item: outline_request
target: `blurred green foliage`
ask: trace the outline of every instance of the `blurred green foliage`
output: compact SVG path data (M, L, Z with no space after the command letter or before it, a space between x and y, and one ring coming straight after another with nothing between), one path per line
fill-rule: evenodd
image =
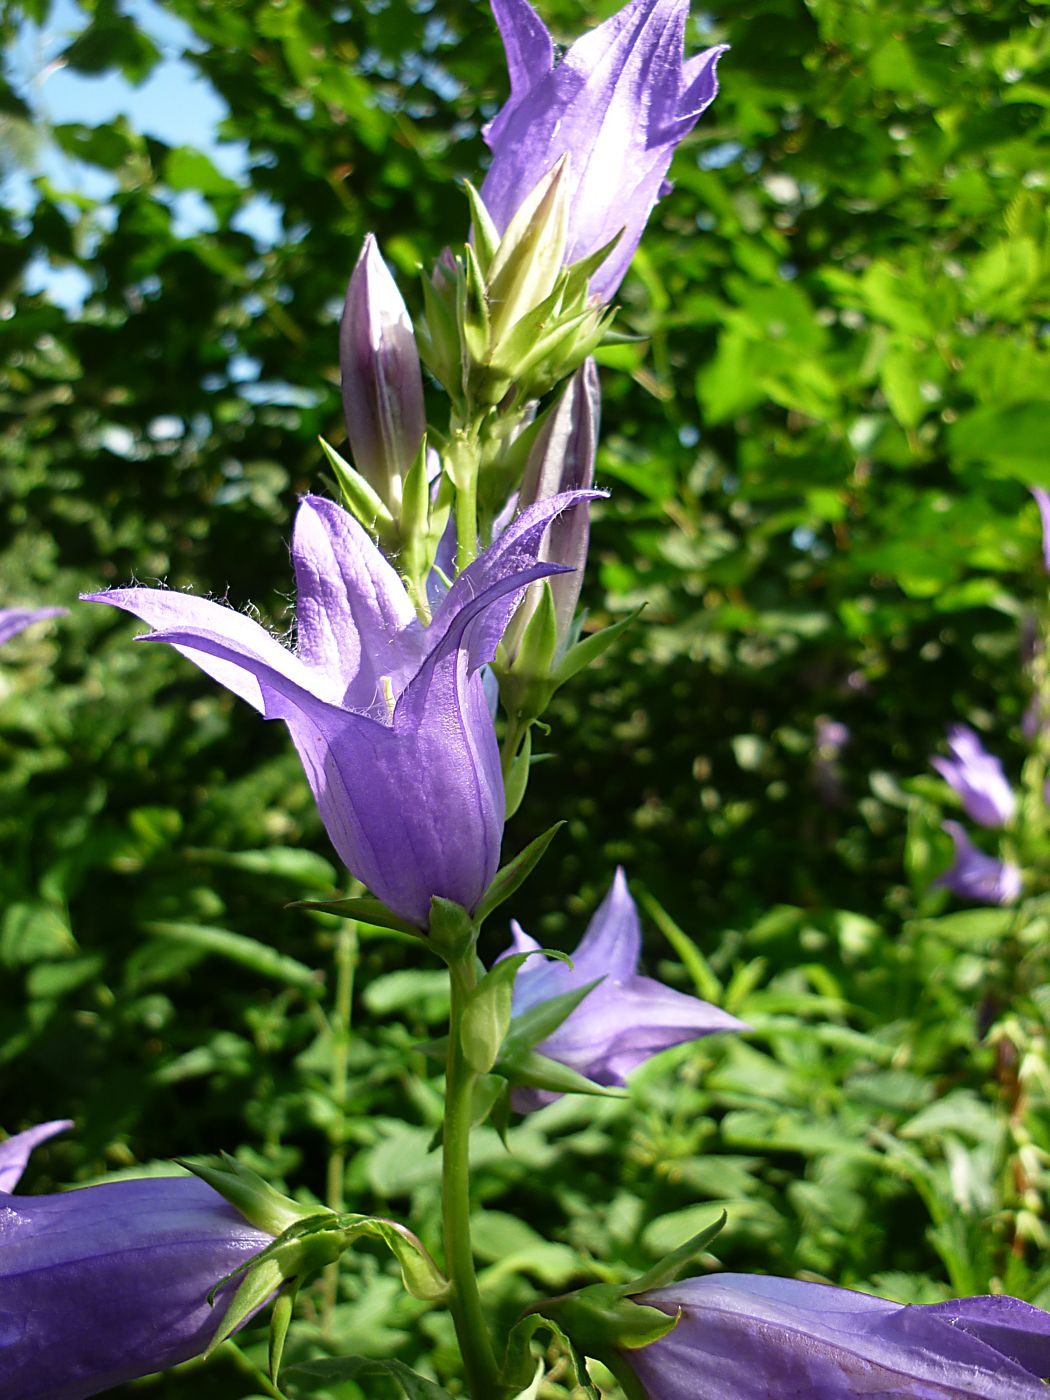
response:
M1045 912L952 911L929 882L947 862L927 760L951 720L970 719L1018 771L1025 692L1018 637L1033 599L1046 591L1029 483L1050 484L1050 266L1045 159L1050 91L1050 25L1045 5L1024 0L744 0L692 16L690 47L729 40L718 101L683 147L622 297L621 326L648 339L603 353L604 439L598 473L613 495L597 512L586 600L597 622L647 604L626 643L558 697L548 749L507 839L515 850L561 816L569 825L513 911L542 942L569 946L621 861L648 916L650 969L747 1017L752 1037L680 1047L636 1075L630 1105L563 1101L515 1130L509 1154L486 1128L477 1142L483 1284L507 1322L538 1288L635 1273L727 1206L731 1221L714 1246L725 1266L823 1278L913 1301L999 1288L1048 1304L1050 1279L1039 1263L1047 1173ZM209 152L143 135L126 119L46 123L47 86L25 85L24 45L55 20L48 0L0 0L8 63L0 88L0 511L0 602L70 604L78 591L136 578L226 597L285 630L291 585L286 542L297 493L328 486L316 434L340 442L336 325L347 275L370 228L418 308L416 270L466 231L458 177L477 175L485 156L478 129L506 92L501 49L485 5L468 0L168 0L150 7L93 0L58 46L70 71L137 84L177 57L225 104L220 136L247 150L248 176L230 177ZM38 1153L25 1186L35 1191L173 1155L227 1148L291 1188L413 1218L436 1249L438 1084L416 1044L441 1030L442 982L410 946L364 937L356 954L335 920L286 906L343 887L287 739L162 648L133 647L128 620L77 604L69 617L23 635L0 657L0 1120L8 1131L60 1114L77 1118L77 1134ZM401 1292L392 1264L366 1246L345 1269L342 1295L311 1293L289 1360L343 1349L454 1373L451 1333ZM257 1396L258 1331L211 1366L130 1388L146 1395ZM325 1019L339 959L356 970L353 1033L345 1042ZM68 312L40 290L40 268L86 278L83 307ZM574 0L544 0L543 16L568 38L585 16ZM260 195L277 224L272 242L242 216ZM849 727L844 747L822 739L828 719ZM361 1395L350 1379L323 1393Z

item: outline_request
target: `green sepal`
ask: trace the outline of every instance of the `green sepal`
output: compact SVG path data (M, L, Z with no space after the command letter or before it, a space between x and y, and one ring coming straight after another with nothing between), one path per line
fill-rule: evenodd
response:
M501 1052L494 1067L494 1072L500 1074L513 1085L561 1093L578 1093L587 1095L623 1099L629 1096L625 1089L601 1086L561 1062L546 1057L533 1050L524 1050L508 1054Z
M390 910L379 900L369 896L360 896L327 901L293 901L285 907L312 909L419 938L425 938L423 930Z
M514 1018L505 1039L504 1049L509 1054L531 1049L554 1033L604 978L599 978L582 986L546 999L534 1005Z
M319 442L334 473L339 490L348 509L367 530L387 539L394 531L394 520L388 507L368 481L358 472L323 438L319 438Z
M658 1341L677 1325L680 1315L670 1315L657 1308L634 1302L626 1296L623 1286L598 1283L541 1304L544 1314L554 1313L559 1323L582 1351L605 1361L608 1355L617 1351L639 1349Z
M413 1297L426 1302L441 1302L448 1296L450 1284L429 1253L412 1231L395 1221L378 1217L366 1217L348 1230L348 1243L352 1243L359 1235L380 1239L397 1259L406 1291Z
M500 243L500 234L479 193L469 180L464 180L463 184L470 204L472 242L477 254L479 265L483 274L487 275Z
M723 1210L716 1220L657 1262L639 1278L623 1289L625 1296L632 1297L641 1293L666 1286L677 1279L682 1269L706 1249L708 1245L723 1229L727 1221L727 1212Z
M332 1213L320 1205L304 1205L279 1192L255 1172L225 1152L217 1156L176 1159L178 1163L211 1187L239 1212L253 1226L275 1237L304 1220Z
M513 988L518 971L527 959L542 953L566 962L571 960L563 953L545 950L532 950L504 957L483 976L469 994L464 1004L460 1026L460 1042L464 1055L471 1067L479 1074L486 1075L492 1069L511 1022Z
M398 534L400 541L398 565L414 597L421 594L426 600L426 579L430 561L427 556L430 539L430 483L427 479L427 434L423 433L415 459L408 471L403 484Z
M641 606L627 617L597 632L590 634L571 647L561 659L552 674L552 682L555 688L562 685L599 657L635 622L642 611Z
M536 1369L530 1343L538 1330L549 1331L562 1349L571 1366L575 1383L587 1400L601 1400L601 1396L587 1372L584 1360L569 1337L552 1318L533 1312L520 1319L510 1332L500 1378L501 1385L521 1389L528 1385Z
M298 1281L294 1280L279 1291L271 1310L268 1351L268 1371L271 1381L276 1385L280 1371L284 1349L298 1291Z
M438 955L450 964L467 955L476 945L478 929L477 923L463 907L455 902L439 896L432 896L430 905L428 941Z
M532 734L530 725L526 732L519 749L512 759L505 781L505 819L509 820L518 810L524 798L529 778L532 753Z
M603 246L566 268L566 298L567 302L578 297L585 301L588 295L590 279L611 254L622 239L626 228L622 228ZM632 337L632 339L644 339L647 337Z
M537 684L543 695L542 703L535 713L542 713L549 698L549 681L554 669L554 663L558 645L558 620L550 578L539 580L537 591L539 596L524 629L510 673L521 682Z
M477 909L476 920L480 924L500 905L513 895L533 871L558 831L565 823L560 819L499 869L483 895Z
M454 296L443 295L437 284L437 274L432 278L423 274L422 279L424 306L423 316L416 327L417 343L422 361L448 393L457 414L464 410L461 355ZM443 269L442 276L451 275L448 269Z
M490 354L491 338L491 329L485 280L473 248L469 244L465 246L465 278L460 300L461 335L464 348L472 361L486 363Z
M568 182L571 158L566 152L524 199L507 226L488 272L487 287L495 354L502 359L503 333L510 327L515 327L538 306L546 303L561 280L569 225Z

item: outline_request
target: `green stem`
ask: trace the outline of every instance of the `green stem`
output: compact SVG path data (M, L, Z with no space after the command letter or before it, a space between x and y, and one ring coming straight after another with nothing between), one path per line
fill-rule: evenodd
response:
M346 1163L346 1150L341 1131L348 1104L349 1074L349 1055L353 989L358 953L357 923L347 919L337 935L335 950L335 991L330 1031L332 1038L330 1082L330 1094L339 1116L339 1136L332 1142L328 1156L326 1180L326 1203L331 1210L341 1214L346 1209L344 1190ZM338 1264L334 1263L326 1268L323 1281L324 1325L328 1326L337 1300Z
M495 1400L503 1393L498 1381L498 1366L481 1304L471 1245L469 1155L475 1075L466 1061L460 1041L460 1027L465 1001L476 982L473 951L450 964L451 984L450 1030L447 1063L442 1194L446 1270L452 1285L450 1307L464 1363L469 1394L475 1400Z

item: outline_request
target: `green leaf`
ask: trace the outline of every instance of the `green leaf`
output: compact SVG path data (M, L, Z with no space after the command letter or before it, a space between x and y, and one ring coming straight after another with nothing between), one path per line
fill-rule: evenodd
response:
M568 1066L533 1051L516 1051L510 1054L502 1053L493 1069L515 1086L533 1088L558 1093L573 1093L612 1098L627 1098L629 1093L624 1089L598 1085Z
M553 673L552 680L559 687L599 657L637 620L643 610L644 604L625 618L584 638L571 648L561 660Z
M626 1296L634 1296L649 1290L663 1287L675 1281L683 1268L701 1254L724 1227L728 1218L727 1212L723 1210L713 1222L656 1263L638 1279L632 1282Z
M327 901L292 901L288 907L310 909L357 921L419 938L424 937L420 929L389 910L381 901L369 896L360 896Z
M324 995L324 974L248 936L220 928L173 921L151 921L143 924L144 930L151 936L184 944L243 966L260 975L316 996Z
M506 1038L505 1051L510 1054L529 1049L547 1038L560 1026L603 979L599 978L585 985L543 1000L514 1018ZM548 954L558 957L571 965L571 961L563 954Z
M398 1360L380 1360L364 1357L345 1357L340 1359L305 1362L290 1368L285 1374L286 1383L310 1391L342 1381L358 1381L362 1378L386 1377L394 1381L405 1400L452 1400L447 1392L435 1383L421 1376ZM320 1385L311 1385L310 1381L317 1381Z
M223 196L236 199L243 193L237 182L222 174L204 152L187 146L173 148L166 157L163 168L164 180L173 191L195 190L207 197Z
M476 918L479 925L517 890L533 871L555 835L565 822L559 820L531 842L516 856L499 870L479 903Z

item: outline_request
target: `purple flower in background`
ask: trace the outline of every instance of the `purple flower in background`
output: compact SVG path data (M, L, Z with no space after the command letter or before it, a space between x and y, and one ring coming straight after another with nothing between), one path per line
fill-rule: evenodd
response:
M582 493L561 494L524 512L487 552L457 578L425 628L419 623L401 579L359 524L331 501L307 496L299 506L292 546L297 585L297 651L290 651L257 622L218 603L166 590L131 588L84 596L125 609L157 629L143 640L167 642L264 715L286 721L331 840L347 867L399 916L425 929L432 895L442 896L473 910L497 869L504 818L504 793L497 740L479 669L490 659L525 586L559 567L536 562L542 539L551 521L586 498Z
M68 610L59 606L37 609L0 609L0 645L4 644L31 625L51 617L65 614Z
M641 949L641 924L622 869L618 868L611 887L592 919L569 965L530 957L516 974L512 1009L517 1016L541 1002L603 978L554 1033L535 1047L540 1054L561 1062L602 1086L622 1086L631 1071L660 1050L716 1032L746 1030L746 1024L714 1006L637 973ZM512 1102L519 1111L528 1112L554 1100L559 1095L543 1090L516 1088ZM503 956L539 950L540 945L513 922L514 944Z
M1050 1314L1014 1298L1002 1296L966 1298L938 1304L908 1306L838 1288L780 1278L725 1274L689 1279L639 1296L635 1301L681 1315L676 1327L650 1346L621 1353L640 1379L650 1400L835 1400L1041 1400L1048 1394L1041 1380L1050 1377Z
M1001 827L1010 821L1015 807L1015 798L999 760L986 751L974 730L964 725L955 725L948 732L948 744L952 757L947 759L937 756L931 758L931 764L960 797L967 814L980 825L990 828Z
M410 318L401 295L380 254L374 235L368 234L349 283L340 326L340 355L342 398L353 464L396 515L400 509L403 480L416 458L426 426L420 362Z
M711 48L684 62L684 33L689 0L631 0L621 11L580 38L557 61L550 34L527 0L490 0L506 51L511 90L509 99L483 133L494 155L480 193L501 233L528 194L564 153L570 153L569 188L570 223L566 262L574 262L598 250L623 230L619 243L591 280L591 290L607 301L622 281L655 203L669 188L664 179L675 149L717 95L716 64L726 45Z
M72 1124L52 1121L0 1143L0 1393L11 1400L81 1400L138 1377L173 1366L205 1351L237 1284L227 1285L210 1305L207 1296L216 1284L271 1242L269 1235L255 1229L204 1182L190 1177L123 1180L51 1195L21 1198L8 1194L20 1177L33 1148Z
M1041 488L1031 488L1031 493L1037 504L1040 513L1042 530L1042 541L1044 564L1046 571L1050 574L1050 493Z
M955 859L953 865L934 883L949 889L960 898L980 903L1002 905L1013 903L1020 895L1022 882L1021 871L1014 865L988 855L973 844L960 824L953 821L946 821L941 826L951 837L955 847Z

